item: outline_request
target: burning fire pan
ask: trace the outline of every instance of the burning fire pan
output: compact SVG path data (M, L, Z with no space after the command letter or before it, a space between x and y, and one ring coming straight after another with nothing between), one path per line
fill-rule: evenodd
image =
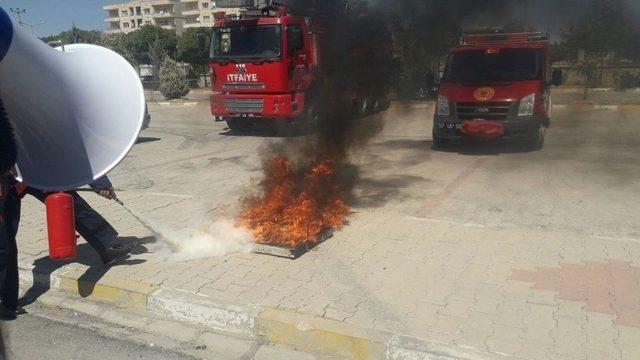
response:
M326 231L318 235L318 240L312 244L307 243L299 245L294 248L276 245L260 244L255 244L253 250L254 253L292 259L296 259L308 252L326 240L333 236L333 231Z

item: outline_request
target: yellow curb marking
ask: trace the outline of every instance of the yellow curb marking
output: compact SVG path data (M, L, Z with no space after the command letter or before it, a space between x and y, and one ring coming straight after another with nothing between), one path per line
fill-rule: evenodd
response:
M77 277L66 274L61 277L60 289L81 296L81 297L110 302L129 307L142 308L146 308L148 296L157 288L142 282L126 279L122 279L110 276L99 279L97 283L92 279L84 280L81 276Z
M255 319L255 327L262 336L274 343L290 346L310 351L316 351L356 359L378 359L383 356L385 348L384 341L377 341L367 338L366 334L362 334L351 325L322 318L306 316L296 313L267 308Z

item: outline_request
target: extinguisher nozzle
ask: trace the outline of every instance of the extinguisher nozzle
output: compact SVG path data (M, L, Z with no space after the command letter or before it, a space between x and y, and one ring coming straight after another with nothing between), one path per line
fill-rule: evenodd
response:
M123 202L117 198L115 197L112 199L120 205L123 206L125 206Z

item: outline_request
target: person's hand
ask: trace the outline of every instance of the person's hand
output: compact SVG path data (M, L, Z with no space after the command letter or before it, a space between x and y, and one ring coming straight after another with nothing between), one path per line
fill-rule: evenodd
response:
M116 198L116 194L115 190L112 185L111 187L106 188L98 191L98 194L103 197L110 200Z

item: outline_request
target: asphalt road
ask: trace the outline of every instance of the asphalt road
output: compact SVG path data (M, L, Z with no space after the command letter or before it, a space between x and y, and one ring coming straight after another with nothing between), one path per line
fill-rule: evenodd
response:
M178 359L196 359L188 355L134 342L124 337L108 337L94 327L102 327L107 330L108 324L100 325L93 319L87 318L75 313L69 313L65 311L47 309L35 305L28 308L32 313L20 316L18 320L1 324L8 350L8 359L17 360L67 360L71 359L86 360L108 359L113 360L136 359L173 360Z

